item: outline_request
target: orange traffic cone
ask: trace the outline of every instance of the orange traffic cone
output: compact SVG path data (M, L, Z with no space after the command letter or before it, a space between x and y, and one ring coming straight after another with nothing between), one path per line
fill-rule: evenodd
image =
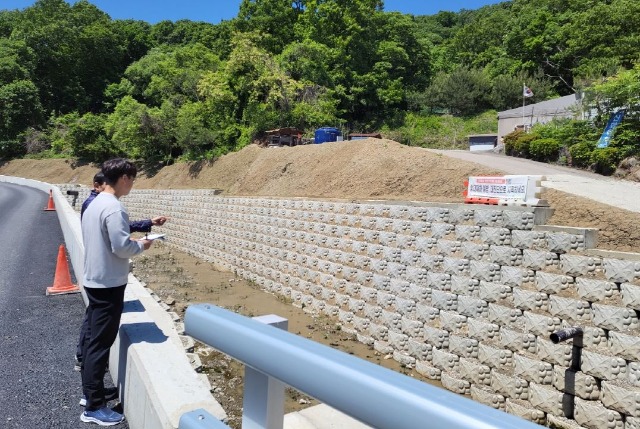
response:
M47 207L43 209L45 210L43 211L55 211L55 207L52 195L52 190L50 190L50 193Z
M81 292L78 286L72 284L69 268L67 263L64 245L60 245L58 255L56 271L53 286L46 289L46 295L53 295L74 293Z

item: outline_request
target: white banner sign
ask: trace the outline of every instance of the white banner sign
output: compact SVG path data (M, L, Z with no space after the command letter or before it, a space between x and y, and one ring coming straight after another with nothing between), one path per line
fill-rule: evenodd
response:
M503 200L526 200L530 176L523 175L521 176L512 175L508 176L488 177L490 176L469 177L467 193L467 198L495 198Z

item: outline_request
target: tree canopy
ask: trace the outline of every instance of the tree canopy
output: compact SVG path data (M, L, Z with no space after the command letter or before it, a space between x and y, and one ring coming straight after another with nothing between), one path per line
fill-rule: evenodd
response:
M0 10L0 158L40 152L58 156L76 156L95 161L118 154L153 161L211 158L249 144L269 129L292 126L310 133L317 127L330 124L357 131L402 128L420 115L447 113L456 117L471 117L487 111L519 107L523 82L535 91L532 102L593 88L593 105L603 112L638 102L629 89L637 85L637 65L640 60L640 3L635 0L511 0L478 9L419 16L385 11L383 0L242 0L236 18L216 24L188 21L163 21L153 25L136 20L114 20L88 1L40 0L24 10ZM611 89L619 82L625 89Z

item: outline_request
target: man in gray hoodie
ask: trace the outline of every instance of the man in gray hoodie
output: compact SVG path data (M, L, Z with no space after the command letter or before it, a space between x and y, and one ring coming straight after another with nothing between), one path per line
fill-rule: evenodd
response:
M128 280L129 266L129 259L149 248L152 240L131 240L128 213L119 201L120 197L128 195L132 188L137 172L135 165L127 160L118 158L105 161L101 167L106 183L105 188L86 209L81 221L83 240L85 246L83 283L89 302L87 309L88 325L87 339L83 347L83 361L82 375L83 393L86 399L86 407L81 416L82 422L92 422L104 426L114 425L124 420L124 416L107 407L103 380L107 367L109 351L114 342L118 332L124 300L124 292Z

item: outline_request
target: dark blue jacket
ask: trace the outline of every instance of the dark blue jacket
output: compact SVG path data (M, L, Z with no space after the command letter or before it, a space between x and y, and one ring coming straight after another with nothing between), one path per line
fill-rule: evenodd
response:
M129 225L130 232L151 232L152 222L149 218L144 220L136 221L131 221ZM95 190L91 190L89 197L83 202L81 209L81 220L83 214L89 205L93 200L99 193Z

